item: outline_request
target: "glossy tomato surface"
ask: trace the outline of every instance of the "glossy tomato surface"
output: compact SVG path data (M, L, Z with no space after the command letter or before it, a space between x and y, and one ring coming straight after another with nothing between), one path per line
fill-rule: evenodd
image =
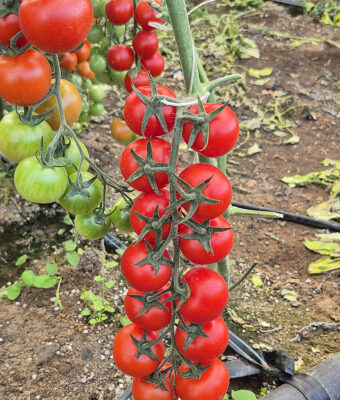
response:
M98 221L94 212L89 212L91 213L80 215L76 215L75 221L75 226L77 233L86 239L91 240L96 240L102 238L109 231L111 223L109 216L105 218L104 221ZM106 209L106 214L108 211Z
M18 16L14 14L9 14L0 18L0 44L7 46L9 46L11 41L11 38L17 34L20 30L18 19ZM27 40L23 35L21 36L20 36L16 43L17 46L20 47L24 46L28 44Z
M127 144L134 140L136 136L133 131L129 128L124 120L120 118L115 118L112 122L110 128L112 137L118 141L118 142L123 144Z
M163 4L158 0L141 0L143 1L139 2L135 10L135 18L138 24L144 28L145 29L154 30L152 29L156 29L148 24L151 22L162 23L162 19L158 17L158 12L154 7L156 6L160 6ZM151 5L153 6L152 8Z
M159 76L164 70L164 68L165 64L164 59L161 53L157 51L158 52L154 53L151 57L144 57L141 59L141 63L144 68L148 71L149 71L152 76L155 77Z
M65 53L60 56L60 66L64 69L68 71L70 73L76 69L78 61L77 56L75 53L73 53L67 52L69 53Z
M110 218L111 219L111 223L120 231L125 233L129 233L133 232L133 230L130 224L130 207L129 209L127 202L123 199L125 198L121 197L117 199L112 208L112 214Z
M131 81L135 87L146 86L150 86L150 81L149 76L146 71L141 70L141 71L137 73L137 76L131 79L131 78L128 73L126 75L124 83L127 90L130 94L132 91L132 86Z
M127 45L122 44L118 44L109 48L107 55L107 59L109 64L111 68L118 71L122 71L129 70L132 66L134 62L134 54L131 48Z
M126 24L131 18L133 14L134 8L132 0L110 0L106 5L105 9L107 17L113 24L118 26Z
M158 49L158 40L157 36L153 31L145 30L140 30L142 31L138 32L134 38L132 43L135 53L141 57L150 57L154 55L157 51Z

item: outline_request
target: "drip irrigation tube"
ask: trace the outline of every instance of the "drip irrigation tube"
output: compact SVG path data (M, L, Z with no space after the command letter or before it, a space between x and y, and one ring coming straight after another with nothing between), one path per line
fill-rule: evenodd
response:
M303 4L301 2L290 0L270 0L273 2L283 4L285 5L298 7L303 8Z

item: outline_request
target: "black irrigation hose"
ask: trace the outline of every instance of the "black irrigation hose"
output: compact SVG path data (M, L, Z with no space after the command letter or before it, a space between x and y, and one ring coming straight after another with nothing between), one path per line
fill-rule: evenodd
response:
M340 223L321 220L288 212L280 211L264 207L257 206L246 204L235 202L231 205L239 208L258 211L265 211L277 213L283 215L283 220L317 228L324 229L328 229L333 231L340 232Z
M303 4L301 2L289 0L270 0L273 2L282 4L292 6L303 8Z

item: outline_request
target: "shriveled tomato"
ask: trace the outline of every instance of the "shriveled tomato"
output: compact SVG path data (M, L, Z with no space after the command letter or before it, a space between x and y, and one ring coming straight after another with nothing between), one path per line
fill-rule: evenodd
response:
M125 86L128 92L131 93L132 91L132 87L131 80L136 88L137 88L141 86L150 86L150 81L149 76L145 71L141 70L141 71L137 73L137 76L131 79L132 78L128 75L130 74L126 74L125 81Z
M202 330L206 336L198 336L185 348L186 341L189 333L182 329L182 324L179 324L176 331L175 340L177 347L184 357L194 362L208 362L219 357L223 353L227 346L229 337L229 332L226 324L221 316L220 316L213 320L202 324Z
M188 285L191 292L189 297L181 307L179 311L183 318L191 322L199 324L205 323L213 320L221 314L227 304L228 298L228 287L222 276L212 269L205 267L195 267L184 275L184 279Z
M125 103L124 110L124 118L129 127L138 135L142 136L142 123L146 108L145 104L139 98L135 92L131 92ZM144 134L145 137L156 136L160 136L166 133L161 126L157 116L153 113L149 119ZM162 110L166 125L169 132L173 129L176 117L176 107L167 105L163 105ZM162 96L166 96L172 98L176 97L172 90L163 86L157 86L157 93ZM147 97L150 97L151 93L151 87L140 87L138 90Z
M225 107L209 124L209 136L207 145L204 149L204 139L201 130L198 134L192 146L194 150L208 157L218 157L227 154L233 147L237 141L239 134L239 126L237 118L233 111L229 107ZM193 123L189 122L185 122L182 133L183 138L186 143L188 143L193 127ZM210 104L208 103L204 105L205 111L209 114L223 105L219 103ZM195 105L188 111L194 114L198 114L198 106Z
M132 0L110 0L106 5L105 9L107 17L113 24L118 26L126 24L129 21L133 14L134 8Z
M151 350L159 361L156 361L146 354L142 354L137 359L137 348L131 337L133 337L138 340L142 340L141 339L145 330L133 324L130 324L121 329L115 337L113 349L113 356L115 363L120 370L129 375L136 377L143 377L150 374L157 369L164 356L164 344L161 342L151 347ZM159 337L159 333L156 331L146 331L146 339L149 341L154 341Z
M135 213L136 212L140 214L145 217L151 217L155 214L160 217L165 213L167 208L169 205L169 194L168 190L164 189L160 189L161 196L159 196L154 192L146 192L139 195L136 199L131 209L130 216L130 222L133 229L138 235L142 232L146 224L142 219L138 217ZM150 231L143 236L144 240L145 240L152 244L156 242L156 235L154 231ZM171 221L162 226L162 240L165 240L168 236L170 231L171 225Z
M0 56L0 96L8 102L20 106L30 106L38 102L47 94L51 84L51 79L52 75L50 66L46 58L39 52L33 49L29 49L22 54L12 57L4 56Z
M125 310L129 319L138 326L144 329L153 330L159 330L165 328L170 323L172 306L171 305L171 301L167 301L170 297L171 293L170 292L160 295L157 299L158 304L149 308L148 310L141 315L139 315L142 310L144 305L142 301L129 296L143 296L147 293L130 288L125 298ZM170 284L167 285L158 290L159 293L168 288ZM154 294L153 292L150 296Z
M170 265L170 256L166 250L163 254L162 257L169 260L169 264L166 264L164 261L160 263L158 272L150 263L138 264L147 257L148 253L145 241L131 244L125 251L121 259L121 269L123 274L129 285L138 290L145 292L150 292L158 290L166 284L171 277L172 269Z
M132 152L135 152L140 158L145 158L147 154L147 144L149 139L152 151L152 155L155 162L168 164L170 160L171 150L171 144L161 138L155 137L149 138L151 139L142 138L130 143L121 154L120 165L121 172L125 180L128 180L130 176L135 173L139 166L138 162L132 157ZM134 188L142 192L152 191L152 188L145 174L129 183ZM158 172L154 175L157 186L159 189L165 186L169 183L168 176L166 173Z
M76 3L72 0L56 0L52 1L40 0L22 0L19 10L19 24L21 29L30 43L37 48L45 52L52 54L59 54L72 51L78 47L85 39L91 28L93 20L93 13L91 0L77 0Z
M70 73L76 69L78 61L77 56L75 53L69 53L69 52L61 55L60 60L60 64L62 68L66 70Z
M45 150L49 144L53 139L53 133L51 127L44 121L38 125L32 126L22 123L17 115L16 111L11 111L3 117L0 123L0 151L10 160L18 163L26 157L33 156L39 151L42 137Z
M132 66L134 62L134 54L131 48L127 45L122 44L118 44L109 48L107 55L107 59L109 64L111 68L118 71L122 71L129 70Z
M30 156L21 161L16 168L14 178L15 187L18 192L24 199L34 203L46 204L54 202L61 198L67 187L68 182L66 170L62 167L46 167L39 162L35 156Z
M144 57L141 59L141 63L144 68L148 71L149 71L152 76L155 77L159 76L164 70L164 66L165 64L164 59L161 53L160 52L156 52L150 57Z
M233 232L229 223L222 215L213 219L209 220L209 227L230 228L227 230L214 233L211 238L211 244L212 252L206 251L201 243L196 239L179 237L179 243L181 251L186 258L194 264L203 265L212 264L221 261L228 255L232 248L233 244ZM193 233L195 231L184 224L178 226L178 233L184 235ZM204 220L198 220L202 223Z
M127 144L134 140L136 137L133 131L129 128L124 120L120 118L116 118L112 121L110 129L112 137L122 144Z
M89 41L87 40L85 40L85 41L81 48L75 52L76 55L79 63L86 61L88 61L90 57L90 52L91 46Z
M216 359L210 363L210 367L206 370L203 373L199 379L190 378L186 378L177 373L175 389L176 391L181 400L193 400L191 399L200 400L222 400L228 389L230 380L228 371L225 365L220 360ZM179 369L181 372L185 372L189 369L187 365L183 364Z
M142 31L138 32L134 38L132 43L135 53L141 57L150 57L154 55L157 51L158 49L158 40L157 36L153 31L147 30L140 30Z
M81 98L79 93L75 86L70 82L66 80L62 79L61 82L61 96L66 119L67 124L71 126L78 118L81 112ZM36 112L40 114L48 112L51 112L50 117L47 121L53 130L58 130L60 126L60 116L56 96L52 96L48 99L37 108Z
M218 200L219 202L215 204L204 203L204 201L200 202L198 207L194 215L194 217L201 219L212 219L224 213L230 205L232 196L232 189L229 181L225 175L215 166L205 163L198 163L189 166L182 171L179 176L186 182L193 187L196 187L210 178L211 179L203 191L203 195L208 198ZM186 203L182 206L188 211L190 207L190 203Z
M143 0L136 6L135 13L135 18L138 24L142 26L145 29L154 30L152 29L156 29L148 24L151 22L162 23L162 19L158 17L158 13L159 14L157 10L151 8L150 4L153 6L160 6L163 4L158 0Z
M120 232L129 233L133 232L133 230L130 224L130 209L127 204L123 197L121 197L117 199L112 208L112 214L110 218L112 223Z
M111 223L109 217L105 217L103 221L98 221L96 216L93 211L89 213L81 215L76 215L74 222L75 222L75 228L78 234L79 234L86 239L92 240L96 240L102 238L109 231ZM108 211L106 209L106 214Z
M13 14L9 14L0 18L0 44L7 46L11 45L10 44L11 38L17 34L20 30L18 19L17 15ZM22 47L28 44L28 42L26 38L22 35L16 42L16 46L21 47Z
M95 74L91 69L88 61L86 61L79 63L77 66L77 71L79 75L85 78L92 80L95 78Z

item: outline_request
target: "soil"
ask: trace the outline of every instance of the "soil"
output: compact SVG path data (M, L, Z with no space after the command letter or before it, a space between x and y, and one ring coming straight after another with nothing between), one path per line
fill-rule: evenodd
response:
M112 279L117 283L107 296L116 311L107 321L92 327L79 314L85 306L79 297L84 286L99 295L101 286L92 279L101 272L102 243L77 240L84 250L79 267L72 267L66 263L62 242L73 236L70 227L63 224L63 211L57 206L34 206L19 198L14 189L8 189L8 203L4 204L4 191L11 181L8 177L1 185L0 230L1 271L5 272L1 284L14 280L25 267L41 273L47 261L57 261L62 279L60 295L63 306L62 312L54 305L55 289L45 290L25 288L16 302L3 301L0 305L0 398L8 400L59 399L103 400L118 399L130 382L130 378L121 373L114 365L111 354L113 340L117 331L121 328L120 319L123 314L123 295L127 290L118 268L108 271L107 279ZM321 170L321 161L326 158L339 159L340 149L339 121L336 117L337 106L334 99L340 77L340 49L324 44L305 44L295 48L290 41L263 35L248 25L242 33L256 42L262 56L258 59L238 60L237 64L247 68L261 69L269 66L273 68L271 79L265 86L248 85L247 95L263 107L279 90L292 97L294 105L307 105L314 118L306 120L299 107L289 117L298 124L292 129L301 138L297 145L279 145L282 139L260 129L257 135L252 134L244 147L237 150L244 151L256 142L260 145L261 152L245 158L232 154L228 159L228 170L233 187L233 201L304 214L309 207L327 199L328 195L324 188L313 185L302 188L291 188L279 180L282 176ZM305 238L312 238L317 230L304 226L265 218L233 217L231 221L235 235L235 243L231 256L231 282L236 282L254 262L258 263L255 272L262 280L262 286L255 287L251 279L246 279L230 296L228 326L257 350L278 349L287 351L304 371L339 351L339 330L331 333L315 328L297 343L291 341L300 329L314 322L340 323L339 274L308 275L308 265L319 256L308 251L301 242ZM105 100L108 113L105 117L94 119L82 138L92 157L104 171L120 182L119 157L123 147L113 141L109 133L109 124L113 116L120 116L123 102L115 92L110 92ZM248 24L264 25L269 30L290 35L339 40L339 30L300 15L292 17L286 8L269 3L266 9L245 16L242 20ZM252 389L258 394L262 386L273 387L267 376L245 380L232 382L231 389ZM172 77L176 69L171 67L165 74L164 81L179 92L182 82L173 82ZM245 106L235 111L242 122L255 115ZM22 267L14 267L14 261L24 253L29 253L29 261ZM293 290L297 295L296 301L289 302L281 294L282 289ZM192 162L193 153L189 151L182 156L182 166ZM107 254L107 260L117 259L117 254ZM60 228L65 230L64 237L57 234ZM120 236L125 241L132 239Z

